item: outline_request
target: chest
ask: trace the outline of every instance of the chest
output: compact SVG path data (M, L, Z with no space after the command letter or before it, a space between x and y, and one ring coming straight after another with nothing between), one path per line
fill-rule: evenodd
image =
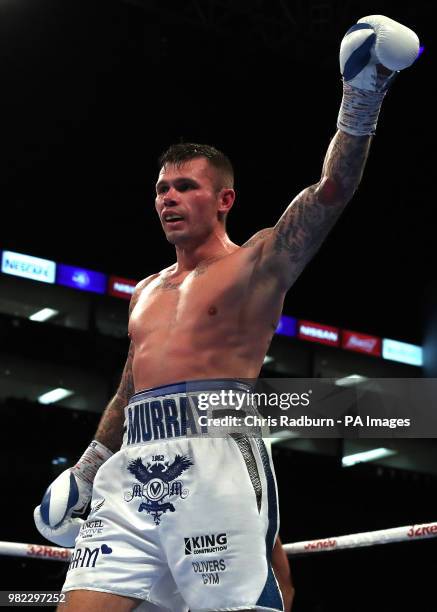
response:
M183 326L218 321L224 317L228 319L236 317L244 306L250 293L251 276L247 269L226 265L216 262L206 270L194 271L181 278L169 276L163 276L156 279L143 290L131 315L129 325L131 338L137 333L177 324Z

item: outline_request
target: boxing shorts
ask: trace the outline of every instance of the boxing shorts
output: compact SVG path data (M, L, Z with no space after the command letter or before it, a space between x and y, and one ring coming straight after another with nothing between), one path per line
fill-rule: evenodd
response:
M122 448L100 467L95 477L90 513L76 540L63 591L82 589L106 592L140 599L162 609L181 611L258 609L263 610L283 610L282 597L271 566L271 555L279 525L276 481L270 456L256 427L237 427L230 418L225 424L211 427L210 419L222 423L225 416L250 414L254 407L233 411L216 401L206 409L200 407L202 398L219 392L250 393L250 388L244 383L232 380L207 380L175 384L135 393L127 406Z

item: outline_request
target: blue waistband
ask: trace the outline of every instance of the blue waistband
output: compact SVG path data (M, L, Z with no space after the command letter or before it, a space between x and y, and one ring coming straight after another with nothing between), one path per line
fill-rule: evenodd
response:
M253 385L234 379L205 379L201 380L185 381L143 390L136 393L129 400L130 405L149 398L157 398L169 395L195 393L203 393L220 390L233 390L245 392L249 392L253 389Z

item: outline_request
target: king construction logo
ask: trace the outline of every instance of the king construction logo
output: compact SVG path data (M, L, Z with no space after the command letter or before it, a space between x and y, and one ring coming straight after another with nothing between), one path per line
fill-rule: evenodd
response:
M185 551L185 555L209 553L218 552L227 550L227 533L220 533L218 534L212 534L196 536L194 537L184 538Z

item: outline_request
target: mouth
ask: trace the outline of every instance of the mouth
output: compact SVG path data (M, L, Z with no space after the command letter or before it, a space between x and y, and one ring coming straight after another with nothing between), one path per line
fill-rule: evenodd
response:
M170 214L163 216L163 220L166 225L170 227L174 227L183 222L185 220L179 215L173 214Z

